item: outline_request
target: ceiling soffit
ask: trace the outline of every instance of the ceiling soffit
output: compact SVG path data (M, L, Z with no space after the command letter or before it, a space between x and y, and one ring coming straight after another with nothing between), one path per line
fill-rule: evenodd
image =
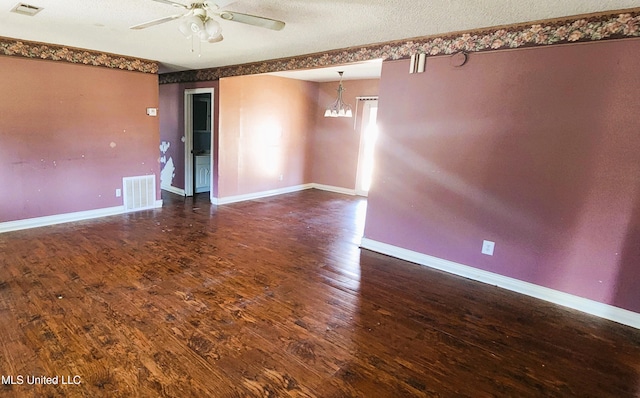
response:
M428 56L450 55L460 52L468 53L472 52L489 51L594 41L640 37L640 8L622 11L593 14L485 29L422 37L363 46L246 64L160 74L160 84L216 80L225 77L324 67L367 61L375 59L394 60L407 58L414 54L424 53Z

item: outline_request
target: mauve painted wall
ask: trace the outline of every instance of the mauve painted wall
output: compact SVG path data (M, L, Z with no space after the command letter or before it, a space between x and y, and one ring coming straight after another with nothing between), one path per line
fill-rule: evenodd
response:
M617 41L471 54L467 64L458 68L450 66L448 57L429 58L425 74L408 74L408 61L386 62L383 67L380 89L379 117L380 133L376 155L376 170L369 198L365 237L634 311L640 313L640 95L640 39ZM497 242L494 257L480 253L483 238Z
M316 122L316 127L312 137L312 178L315 183L351 189L355 188L360 139L359 122L356 130L354 130L354 118L324 118L324 111L328 105L335 101L337 94L338 81L334 82L319 83L319 92L318 99L319 109L315 112ZM344 101L352 106L354 113L356 108L356 96L374 96L378 94L379 79L369 80L350 80L342 82L345 89L343 96ZM361 117L362 104L359 104L359 111L358 118Z
M315 122L316 100L318 91L317 84L309 82L272 76L254 75L220 79L219 122L219 198L294 186L311 182L310 162L311 154L309 138Z
M171 158L174 166L174 176L170 185L176 188L184 189L184 175L185 171L184 164L184 143L182 139L184 135L184 93L186 89L207 88L214 88L214 106L212 144L213 161L211 173L212 177L211 186L213 196L217 197L218 155L218 147L216 143L218 139L218 116L219 112L218 101L219 95L218 91L219 81L210 82L182 83L160 85L159 93L160 141L170 143L169 148L160 155L165 157L165 163L162 164L162 168L166 167L167 161Z
M158 76L154 75L58 62L0 56L0 185L0 222L119 206L123 204L122 199L115 196L115 188L122 188L122 177L154 174L159 176L158 149L159 136L158 118L146 116L146 107L158 107ZM158 199L160 183L157 179Z

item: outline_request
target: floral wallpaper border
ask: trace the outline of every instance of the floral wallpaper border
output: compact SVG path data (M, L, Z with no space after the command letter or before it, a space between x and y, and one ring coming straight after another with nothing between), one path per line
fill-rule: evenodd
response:
M378 59L389 60L396 60L409 57L413 54L422 53L432 56L453 54L459 52L476 52L519 48L636 37L640 37L640 8L623 12L611 13L523 24L445 35L424 37L351 48L255 63L169 73L159 75L160 84L218 80L225 77L321 67Z
M0 55L15 56L65 62L103 67L154 74L158 73L158 63L154 61L144 60L136 58L64 46L59 45L34 42L4 37L0 37Z

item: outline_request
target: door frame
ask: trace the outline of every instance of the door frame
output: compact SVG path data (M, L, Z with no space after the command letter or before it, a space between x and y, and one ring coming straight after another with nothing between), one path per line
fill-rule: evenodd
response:
M211 128L211 147L210 162L211 166L210 197L213 197L213 162L214 146L215 142L214 137L214 88L197 88L193 89L184 89L184 153L185 165L184 186L185 196L194 196L194 165L193 142L193 96L197 94L211 94L210 122Z
M360 138L356 176L356 183L355 189L356 195L367 197L368 195L368 190L366 191L361 188L364 172L364 168L366 144L366 130L369 124L371 106L375 103L375 107L378 108L378 97L366 97L366 99L361 99L364 103L362 109L362 116L359 123L360 127ZM355 123L358 123L357 119Z

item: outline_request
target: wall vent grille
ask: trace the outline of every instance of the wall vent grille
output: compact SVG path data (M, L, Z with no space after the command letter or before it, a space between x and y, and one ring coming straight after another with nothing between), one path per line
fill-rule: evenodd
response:
M155 207L156 185L156 180L155 175L144 175L146 176L128 177L123 178L123 198L125 211L133 211L153 208Z

